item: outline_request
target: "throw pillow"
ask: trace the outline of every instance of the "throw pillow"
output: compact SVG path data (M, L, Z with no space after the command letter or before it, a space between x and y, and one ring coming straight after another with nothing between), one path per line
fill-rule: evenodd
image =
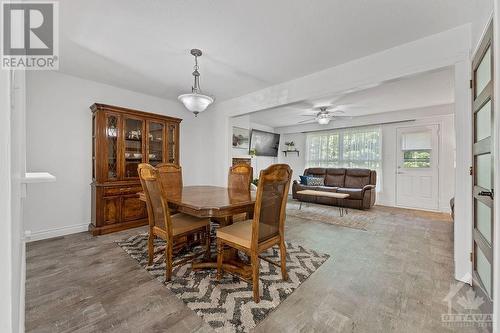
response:
M307 177L307 185L312 186L324 186L324 178L311 177Z
M307 185L307 178L309 177L305 176L299 176L300 178L300 184L303 185Z

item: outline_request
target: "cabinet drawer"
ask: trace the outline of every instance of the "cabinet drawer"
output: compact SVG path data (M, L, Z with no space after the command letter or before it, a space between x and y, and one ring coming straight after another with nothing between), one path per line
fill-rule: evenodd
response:
M105 188L104 191L104 196L113 196L125 194L135 194L142 191L142 187L138 186L129 186L131 187L125 186L127 187L115 187Z

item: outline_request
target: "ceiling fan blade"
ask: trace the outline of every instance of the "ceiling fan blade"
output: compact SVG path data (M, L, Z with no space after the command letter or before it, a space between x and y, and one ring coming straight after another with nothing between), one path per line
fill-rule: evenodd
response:
M300 109L310 109L314 108L314 104L310 102L306 101L301 101L297 102L289 104L289 106Z
M334 121L336 119L342 120L340 119L345 120L352 120L353 118L353 116L335 116L333 117Z
M309 119L311 120L306 120L298 122L298 124L302 124L315 122L317 120L313 119Z
M329 113L335 116L336 115L341 115L345 114L345 112L341 110L335 110L333 111L329 111Z

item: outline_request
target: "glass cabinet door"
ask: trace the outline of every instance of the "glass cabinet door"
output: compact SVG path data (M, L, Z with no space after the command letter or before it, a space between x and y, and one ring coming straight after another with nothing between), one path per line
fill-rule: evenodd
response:
M124 172L124 178L133 178L138 177L137 169L139 164L143 162L144 158L143 149L143 121L136 119L126 118L124 122L124 141L125 145L124 154L125 167Z
M118 165L117 161L118 153L118 137L119 119L117 115L106 115L106 127L107 165L107 177L109 180L118 179Z
M151 121L148 124L148 163L155 166L163 161L164 151L164 125L165 124Z
M168 125L167 142L168 158L167 162L170 163L178 163L178 159L176 151L177 147L176 148L177 142L177 125L175 124L170 123Z

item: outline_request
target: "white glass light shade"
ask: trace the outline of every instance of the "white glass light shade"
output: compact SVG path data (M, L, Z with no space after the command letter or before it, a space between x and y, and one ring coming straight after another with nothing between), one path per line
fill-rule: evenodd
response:
M211 97L206 95L194 93L190 93L188 94L184 94L179 96L178 98L184 105L188 110L196 114L205 110L208 106L214 102L214 99Z
M325 125L329 123L330 122L330 118L328 117L318 117L317 120L318 124Z

